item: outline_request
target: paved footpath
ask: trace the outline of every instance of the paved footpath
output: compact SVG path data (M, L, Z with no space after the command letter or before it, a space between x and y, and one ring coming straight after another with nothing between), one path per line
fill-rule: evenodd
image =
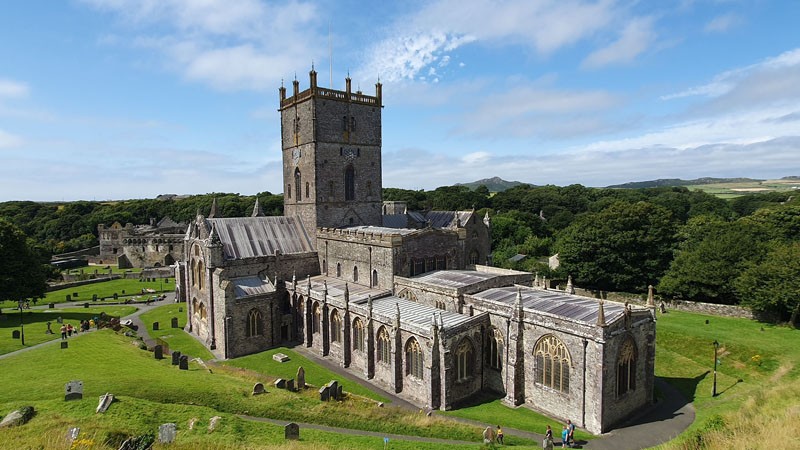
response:
M621 450L653 447L671 440L685 430L694 421L695 415L694 407L672 386L657 378L656 384L663 398L645 413L609 432L589 441L578 442L577 448L604 450ZM340 428L308 423L298 423L299 427L351 435L370 436L382 439L387 436L392 440L403 440L431 444L423 448L436 448L436 444L473 445L481 440L478 435L475 442L470 442L421 437L410 435L396 435L363 430ZM130 319L138 328L137 332L150 346L154 344L139 317L142 313L174 301L173 295L168 295L167 299L147 305L142 304L130 305L139 308L133 314L123 317L121 321ZM294 350L340 376L361 384L366 383L330 360L320 358L306 347L296 346ZM418 407L399 397L374 385L368 384L368 387L391 401L391 405L416 411ZM530 439L540 444L543 439L543 434L504 427L505 435ZM496 423L482 422L448 416L441 417L484 428L488 426L495 427ZM0 359L46 345L55 345L60 339L49 341L0 356ZM242 419L273 423L279 425L286 425L287 421L240 415ZM65 304L59 304L59 307L80 307L84 302ZM560 424L553 420L553 430L560 431ZM557 436L555 448L560 447L560 440Z

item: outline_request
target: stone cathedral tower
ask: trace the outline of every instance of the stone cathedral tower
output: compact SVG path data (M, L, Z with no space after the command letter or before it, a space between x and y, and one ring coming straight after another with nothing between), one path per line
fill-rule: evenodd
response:
M317 83L317 73L311 68L309 89L300 92L298 80L294 80L292 96L287 97L285 87L280 87L280 102L284 191L284 215L299 217L309 234L314 235L317 227L345 227L361 225L382 226L381 128L382 86L376 83L376 96L370 96L351 91L351 79L346 77L346 91L341 91L319 87Z

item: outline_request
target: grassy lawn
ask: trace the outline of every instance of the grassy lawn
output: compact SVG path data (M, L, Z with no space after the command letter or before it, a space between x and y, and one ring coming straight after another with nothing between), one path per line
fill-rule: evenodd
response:
M38 310L24 310L23 315L23 323L25 334L25 347L29 347L43 342L60 339L60 326L57 322L57 317L62 317L64 323L70 323L75 327L79 326L81 320L88 320L98 316L103 312L110 316L121 317L131 314L136 311L136 307L116 305L109 305L86 308L74 308ZM20 322L18 309L16 313L4 314L0 317L0 354L5 354L23 348L20 339L12 339L12 332L19 329ZM47 322L51 322L51 329L54 334L46 334Z
M113 301L113 294L117 292L118 298L136 298L140 300L144 300L155 293L141 294L142 289L151 289L158 293L169 293L175 291L175 279L171 277L167 283L167 279L158 279L154 282L141 282L137 279L118 279L100 282L52 291L47 293L44 300L40 300L35 304L40 305L51 303L65 303L67 294L71 296L71 301L86 302L91 302L94 294L98 295L98 303L103 298ZM16 308L18 303L9 301L1 301L0 309Z
M203 345L183 330L187 323L186 306L184 303L170 303L153 309L140 315L140 318L144 324L149 335L154 338L159 338L166 342L169 346L170 350L176 350L192 357L198 357L204 360L214 359L214 355ZM179 328L171 328L171 317L177 317ZM159 322L159 330L155 332L152 328L153 322Z
M279 378L290 379L295 379L297 370L301 365L304 369L306 383L319 387L333 380L337 380L343 387L344 391L382 402L387 402L388 400L366 387L347 379L316 364L289 348L283 347L226 361L227 365L248 369L267 375L275 379ZM272 356L277 353L285 353L291 360L283 363L273 360Z
M283 442L281 427L237 420L230 414L246 414L288 421L309 422L380 432L444 438L477 442L481 432L479 428L389 407L379 408L374 401L352 397L343 402L319 402L317 391L311 389L296 393L271 388L268 378L247 370L215 365L212 373L192 363L189 371L180 371L167 360L155 360L150 352L140 350L134 341L109 329L81 335L71 340L69 349L47 346L0 360L0 373L4 374L3 388L0 392L0 411L8 411L22 405L33 405L39 412L30 425L8 430L0 430L0 442L13 442L20 448L45 446L47 439L62 439L68 426L80 426L87 437L96 436L98 440L114 432L137 433L155 430L160 423L178 422L180 447L222 448L244 444L262 449L270 440L274 445ZM305 440L320 439L325 443L320 448L373 448L383 442L374 438L358 438L307 431L300 431ZM70 380L81 380L84 384L84 401L63 402L64 384ZM93 414L98 396L108 391L120 399L103 415ZM204 428L213 414L223 416L224 432L209 434ZM268 385L268 394L253 397L249 393L257 380ZM191 416L200 418L201 430L191 432L186 425ZM420 444L393 442L392 448L420 448Z

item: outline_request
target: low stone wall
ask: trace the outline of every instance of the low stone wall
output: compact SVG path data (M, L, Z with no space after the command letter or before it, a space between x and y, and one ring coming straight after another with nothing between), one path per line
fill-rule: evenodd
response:
M71 252L54 255L52 257L53 260L63 259L67 259L79 256L94 256L99 255L100 247L99 245L87 248Z
M74 281L63 283L54 284L48 285L47 292L75 287L84 285L97 283L109 281L115 279L121 278L120 275L105 275L100 278L95 278L86 280Z
M715 304L683 300L663 300L656 296L655 304L659 308L662 300L668 309L726 317L754 319L756 318L752 310L736 305ZM578 288L575 288L576 294L578 295L618 302L627 302L638 305L646 305L646 293L640 295L600 291L595 291Z

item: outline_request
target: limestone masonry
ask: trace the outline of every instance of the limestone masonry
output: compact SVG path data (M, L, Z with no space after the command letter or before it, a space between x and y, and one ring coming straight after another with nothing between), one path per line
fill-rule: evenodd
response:
M310 71L310 88L301 92L295 79L290 97L282 86L279 91L283 161L285 217L264 217L256 201L251 217L221 218L213 207L207 218L199 214L186 231L176 273L178 297L187 302L188 330L220 358L232 358L285 345L305 345L323 358L337 362L355 376L393 392L420 407L451 409L484 392L499 393L510 406L522 405L574 423L594 433L604 432L653 402L655 348L655 306L636 307L574 295L570 281L566 291L552 290L530 273L490 267L490 218L471 211L408 211L403 202L381 202L381 83L376 84L375 96L352 91L349 77L344 92L317 86L317 72Z

